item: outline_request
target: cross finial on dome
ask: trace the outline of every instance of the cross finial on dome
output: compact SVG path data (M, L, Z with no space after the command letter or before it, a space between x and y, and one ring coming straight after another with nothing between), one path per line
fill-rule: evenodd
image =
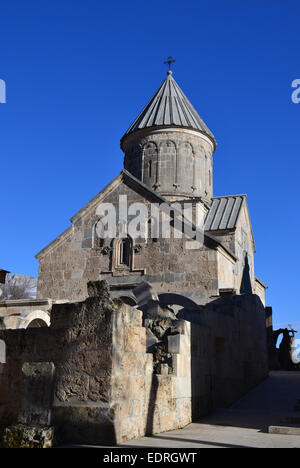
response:
M169 66L168 74L172 74L171 67L172 63L175 63L176 60L171 57L170 55L167 60L163 63L166 64Z

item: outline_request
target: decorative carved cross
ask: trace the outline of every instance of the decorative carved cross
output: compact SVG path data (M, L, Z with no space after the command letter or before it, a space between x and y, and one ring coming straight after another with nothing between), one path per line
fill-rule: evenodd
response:
M174 59L170 56L168 58L164 63L164 64L168 64L169 68L169 70L171 70L171 66L173 62L174 64L176 60Z

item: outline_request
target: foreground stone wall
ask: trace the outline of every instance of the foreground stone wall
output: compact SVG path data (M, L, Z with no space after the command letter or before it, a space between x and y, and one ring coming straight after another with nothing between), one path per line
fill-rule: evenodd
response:
M192 318L191 331L192 359L191 364L192 386L193 420L208 413L216 408L229 406L268 376L268 361L266 319L265 308L257 295L250 295L221 297L207 305L201 314L201 324Z
M84 302L76 303L53 304L50 327L0 331L0 337L6 344L6 363L0 364L0 428L32 421L38 422L39 415L49 415L50 424L54 427L58 443L113 444L148 434L161 432L182 427L201 416L216 408L230 405L268 375L266 319L265 309L257 295L232 296L227 294L210 303L202 310L192 311L185 308L177 325L164 312L152 320L143 318L141 311L110 298L106 282L88 284L89 297ZM45 404L41 398L45 384L42 379L31 377L30 372L40 368L40 362L53 371L47 373L47 386L52 388L52 394L47 399L49 407L41 408ZM163 347L158 343L152 347L153 331L158 330L163 327L162 334ZM24 391L24 368L27 380L30 384L30 392Z
M51 317L51 326L47 328L20 330L7 330L0 332L0 338L6 342L6 363L0 366L0 425L2 430L8 426L24 422L24 408L37 413L34 405L35 397L43 391L43 386L36 380L36 389L32 388L30 404L24 400L24 389L22 385L22 370L25 364L28 369L37 367L27 363L50 363L54 367L53 380L50 384L53 389L52 402L49 409L51 416L51 425L55 427L56 437L59 443L70 442L97 444L102 443L112 444L154 432L158 432L183 426L191 421L191 402L189 369L190 365L190 353L188 336L179 337L177 349L173 349L174 369L164 368L161 375L153 375L152 355L146 353L146 331L142 324L142 312L128 306L119 301L111 301L106 284L102 283L97 287L89 286L90 297L81 303L58 304L53 306ZM180 383L184 373L188 386L182 390Z
M159 367L159 374L153 372L153 357L151 353L146 354L146 330L142 325L142 316L139 310L123 307L121 313L115 315L115 324L114 329L116 333L114 341L112 384L112 399L115 410L115 426L117 430L117 439L123 441L133 437L139 437L145 434L157 433L182 427L191 422L191 387L190 364L190 346L189 327L187 326L183 334L174 335L176 343L169 339L168 347L171 365L163 364Z
M6 345L6 361L1 387L3 396L0 402L0 420L2 426L16 423L21 412L22 392L21 381L22 365L27 362L53 362L55 369L53 387L53 401L51 411L52 423L58 428L58 432L65 430L68 438L68 423L72 428L71 419L74 423L74 430L79 428L83 429L83 424L92 418L92 414L98 414L98 420L95 429L96 435L110 420L110 380L112 365L111 349L112 345L112 315L114 308L107 296L95 298L89 298L83 303L57 305L53 307L51 327L23 330L8 330L1 333ZM41 388L36 388L36 394L40 392Z

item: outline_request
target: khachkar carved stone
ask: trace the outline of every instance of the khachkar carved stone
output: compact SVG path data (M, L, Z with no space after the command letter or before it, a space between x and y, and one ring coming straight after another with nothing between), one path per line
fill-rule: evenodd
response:
M112 249L110 246L106 246L101 250L103 251L101 251L103 255L109 255L111 253Z
M142 245L140 244L135 244L133 248L135 253L138 254L140 254L142 251Z

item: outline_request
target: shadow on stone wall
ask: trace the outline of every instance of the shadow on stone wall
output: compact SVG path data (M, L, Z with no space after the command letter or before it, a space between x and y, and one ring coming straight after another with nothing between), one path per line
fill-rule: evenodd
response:
M0 332L1 337L6 344L7 363L3 365L0 383L0 428L25 422L21 414L27 413L27 421L31 413L38 415L42 405L40 396L43 392L43 380L30 378L34 386L30 393L26 392L22 370L31 363L39 364L52 363L54 369L53 376L53 395L44 409L47 413L51 408L51 425L55 426L58 442L90 442L91 434L95 441L111 444L116 441L113 422L111 415L110 399L112 364L112 318L115 307L109 296L109 291L104 283L94 292L98 297L89 297L83 303L58 304L53 307L51 317L51 326L46 328L33 328L25 330L6 330ZM44 424L44 422L36 420L35 424Z
M187 301L177 315L165 304L163 308L153 299L142 324L142 312L110 297L106 281L88 284L89 297L84 302L53 305L50 327L22 330L1 330L0 337L6 344L6 364L0 364L0 424L1 428L21 424L45 424L46 420L54 427L58 443L71 443L112 445L129 439L182 427L191 422L191 400L193 420L215 408L227 406L239 398L268 374L265 317L265 309L256 295L222 296L201 309L191 310L191 302ZM53 389L52 395L44 399L40 397L49 375L53 381L48 387ZM175 296L167 300L176 301ZM39 377L44 373L45 379Z
M191 327L191 341L192 417L194 421L200 417L209 413L216 408L228 407L268 376L268 360L265 309L258 296L251 294L236 296L227 294L206 305L201 314L201 319L206 325L204 326L192 320Z

